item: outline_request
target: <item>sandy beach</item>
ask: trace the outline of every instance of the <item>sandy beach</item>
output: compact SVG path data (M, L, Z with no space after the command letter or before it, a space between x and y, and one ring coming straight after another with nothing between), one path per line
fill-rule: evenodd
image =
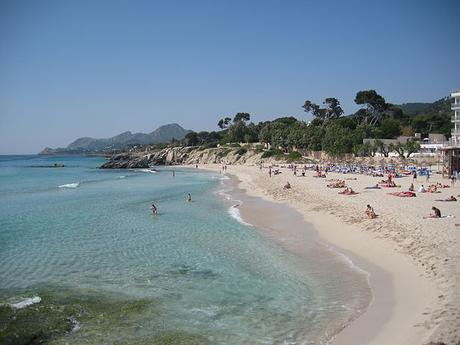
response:
M308 170L304 177L295 176L289 168L280 168L281 174L269 177L267 168L260 170L258 166L240 165L229 165L226 174L234 175L239 181L239 187L249 195L262 198L269 201L287 204L302 214L306 222L311 223L318 232L320 238L351 259L356 265L370 273L370 285L372 289L373 300L366 310L352 324L337 335L332 344L338 345L357 344L426 344L430 341L441 341L447 344L457 344L460 340L460 271L459 266L460 228L454 225L460 222L459 202L440 202L434 200L447 198L451 195L458 196L460 187L440 189L440 193L418 193L416 198L402 198L387 194L396 191L407 191L413 177L396 178L397 188L385 188L367 191L364 187L374 185L383 178L352 174L329 173L327 178L313 178L314 172ZM337 194L342 189L326 188L329 179L342 179L359 194L351 196ZM439 219L424 219L431 211L432 206L438 207L446 217ZM368 219L364 213L367 204L372 205L378 215L377 219ZM447 179L442 179L440 175L430 177L430 183L450 184ZM200 169L221 170L221 165L200 165ZM414 182L416 190L422 184L426 185L425 176ZM287 180L291 185L292 189L282 189Z

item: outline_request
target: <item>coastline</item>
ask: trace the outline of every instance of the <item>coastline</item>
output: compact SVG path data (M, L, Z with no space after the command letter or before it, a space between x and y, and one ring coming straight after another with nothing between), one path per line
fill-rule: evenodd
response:
M282 191L282 184L286 177L268 179L256 166L229 166L229 174L236 176L239 180L238 187L250 196L258 197L271 202L286 204L302 214L305 220L313 225L321 239L348 257L357 265L370 273L370 283L373 295L373 299L366 311L342 331L338 333L331 344L337 345L358 344L370 344L374 345L387 344L427 344L439 326L439 319L434 318L437 309L442 309L439 300L446 293L439 288L439 282L418 267L409 255L401 252L387 236L376 236L374 231L360 231L361 222L347 222L329 209L322 209L318 207L308 207L288 191ZM220 171L220 165L201 165L201 169ZM277 184L275 192L273 183Z

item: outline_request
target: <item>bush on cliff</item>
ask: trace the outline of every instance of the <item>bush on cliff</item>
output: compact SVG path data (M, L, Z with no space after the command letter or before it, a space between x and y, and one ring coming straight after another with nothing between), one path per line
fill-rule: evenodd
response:
M278 156L283 156L284 154L281 150L277 149L271 149L267 151L266 151L262 154L261 158L266 158Z

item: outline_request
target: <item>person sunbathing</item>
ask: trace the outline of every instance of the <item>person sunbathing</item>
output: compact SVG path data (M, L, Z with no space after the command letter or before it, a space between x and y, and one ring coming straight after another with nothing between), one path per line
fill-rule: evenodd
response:
M414 192L408 191L406 192L399 192L387 193L390 195L401 197L416 197L416 194Z
M366 209L365 212L365 213L369 219L373 219L377 217L377 216L374 210L371 206L371 205L368 204Z
M328 188L344 188L345 186L345 181L337 180L339 181L336 181L327 185Z
M424 185L421 185L418 190L419 191L417 192L424 193L426 192L426 188L425 190Z
M353 195L358 194L358 193L354 191L351 187L347 187L346 189L341 192L337 193L339 194L348 195Z
M287 181L283 188L286 189L290 189L291 187L290 183L288 182L290 181Z
M415 188L414 189L414 185L412 182L408 190L412 192L414 192Z
M441 218L441 211L437 208L433 206L432 209L432 211L429 216L422 217L426 219L427 218Z
M366 189L381 189L381 187L377 184L373 186L368 186L364 188Z
M429 186L427 191L430 193L438 193L437 186L435 185L431 185Z
M445 199L438 199L434 201L437 201L446 202L457 201L457 200L452 194L449 198Z

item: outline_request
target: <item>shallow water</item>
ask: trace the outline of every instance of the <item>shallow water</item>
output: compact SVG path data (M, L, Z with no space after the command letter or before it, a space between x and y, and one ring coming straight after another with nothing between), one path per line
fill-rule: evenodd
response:
M327 260L322 260L321 273L315 260L308 261L269 239L255 228L238 221L228 211L233 203L215 193L222 188L220 175L194 170L178 170L173 178L171 168L159 168L156 174L145 170L97 170L103 159L96 157L76 157L0 156L0 286L3 302L14 302L36 296L36 292L46 295L39 304L44 306L48 303L62 304L65 299L55 299L56 295L77 299L88 294L88 289L102 296L116 296L121 300L148 300L155 306L124 315L125 324L116 331L98 318L81 317L78 331L53 336L53 342L97 342L101 334L107 343L162 343L151 338L163 333L187 339L189 343L231 344L319 344L349 320L367 297L362 273L355 271L356 291L341 288L340 271L336 255L331 252ZM151 214L150 205L154 201L160 213L155 216ZM63 168L38 168L55 163L65 164ZM192 194L193 202L186 202L187 192ZM113 306L107 302L107 310L113 311Z

